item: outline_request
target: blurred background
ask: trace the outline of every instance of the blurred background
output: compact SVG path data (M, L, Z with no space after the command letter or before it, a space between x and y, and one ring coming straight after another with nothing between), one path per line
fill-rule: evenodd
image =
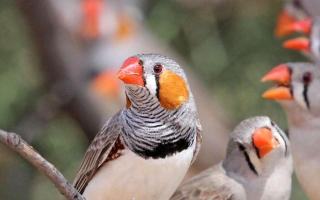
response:
M121 81L116 80L114 75L126 58L138 53L161 53L177 61L186 71L198 108L199 116L204 129L203 146L196 162L190 170L188 177L222 160L225 154L228 135L234 126L246 118L257 115L269 115L283 130L287 129L285 114L282 109L276 102L262 99L261 94L273 84L260 83L260 79L276 65L290 61L306 61L298 52L285 50L281 46L282 41L274 37L274 29L278 14L284 2L277 0L262 1L258 0L171 0L154 1L130 0L1 0L0 8L0 129L17 132L44 157L58 168L67 179L72 182L86 150L92 139L102 126L104 122L124 105L123 86ZM7 146L0 144L0 199L17 200L64 199L49 181L30 164ZM307 199L294 178L291 200Z

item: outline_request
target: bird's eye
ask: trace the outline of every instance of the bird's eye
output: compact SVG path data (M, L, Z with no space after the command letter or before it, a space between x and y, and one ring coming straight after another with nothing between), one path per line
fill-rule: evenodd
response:
M238 148L240 151L244 151L245 149L245 148L242 144L238 143L237 146L238 144Z
M312 74L309 72L305 72L302 76L302 81L306 84L311 82L312 80Z
M301 0L293 0L293 2L292 2L294 6L294 7L298 8L302 7L302 5Z
M163 68L163 66L159 64L158 64L154 66L153 69L154 73L158 74L162 72Z
M271 125L274 126L275 126L275 124L272 120L271 122Z

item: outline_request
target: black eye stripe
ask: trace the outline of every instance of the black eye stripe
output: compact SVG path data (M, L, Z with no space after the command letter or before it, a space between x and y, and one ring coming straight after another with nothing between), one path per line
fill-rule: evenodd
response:
M248 154L246 151L243 151L244 155L248 165L252 172L253 171L257 176L258 174L253 164L252 163Z
M282 135L278 127L275 127L280 136L284 142L285 148L285 157L287 154L287 144L285 139ZM280 141L275 137L275 138L279 143L280 145Z
M310 106L308 96L308 88L309 84L304 84L303 90L303 94L302 94L304 98L304 100L308 109L310 109Z
M243 152L245 159L251 171L257 175L258 175L258 174L252 162L251 161L249 156L247 152L246 151L245 145L244 147L241 143L237 143L239 151Z

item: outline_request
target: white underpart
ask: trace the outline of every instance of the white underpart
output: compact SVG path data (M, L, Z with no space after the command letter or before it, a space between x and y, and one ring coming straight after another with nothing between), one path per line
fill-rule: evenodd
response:
M185 175L190 165L196 141L194 145L183 151L172 156L162 159L148 159L146 160L138 156L129 150L124 150L122 155L115 160L104 164L94 176L84 191L83 196L88 200L129 200L133 199L138 200L166 200L170 198L181 182Z
M294 164L294 169L300 184L306 194L310 200L318 200L320 196L320 191L319 187L320 179L320 144L319 146L320 136L319 132L320 130L320 118L315 116L309 111L305 109L301 108L293 102L279 101L283 106L286 112L288 121L289 129L289 136Z
M146 86L144 87L147 87L151 94L156 95L157 86L156 83L155 76L152 74L146 74L145 77L146 82Z
M289 131L290 135L290 139L294 161L295 172L302 187L310 200L315 200L319 199L320 195L319 185L320 183L320 147L319 143L320 139L320 131L319 118L313 121L312 123L312 119L305 127L298 128L298 127L291 126Z

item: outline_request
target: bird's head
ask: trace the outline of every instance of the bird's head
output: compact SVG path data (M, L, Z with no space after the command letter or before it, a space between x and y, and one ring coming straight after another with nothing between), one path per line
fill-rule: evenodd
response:
M272 172L275 167L283 164L283 160L288 159L289 163L291 156L289 142L285 134L269 117L263 116L258 116L256 117L252 117L241 122L240 124L236 126L230 137L227 150L227 155L223 162L223 165L228 171L241 177L256 178L265 176Z
M311 63L285 63L287 64L282 64L274 68L267 74L262 78L262 81L269 81L276 82L277 86L273 87L268 90L262 95L264 98L271 99L278 101L284 108L289 116L302 116L302 113L308 113L313 116L320 116L320 108L319 104L320 100L320 67L315 65Z
M149 100L155 100L159 102L162 107L168 110L173 110L180 107L189 100L192 95L190 91L187 79L183 70L176 62L164 56L157 54L139 54L129 58L124 62L117 75L118 78L122 80L125 84L127 99L126 107L130 108L132 104L135 104L148 97L145 96L148 96L152 98Z

